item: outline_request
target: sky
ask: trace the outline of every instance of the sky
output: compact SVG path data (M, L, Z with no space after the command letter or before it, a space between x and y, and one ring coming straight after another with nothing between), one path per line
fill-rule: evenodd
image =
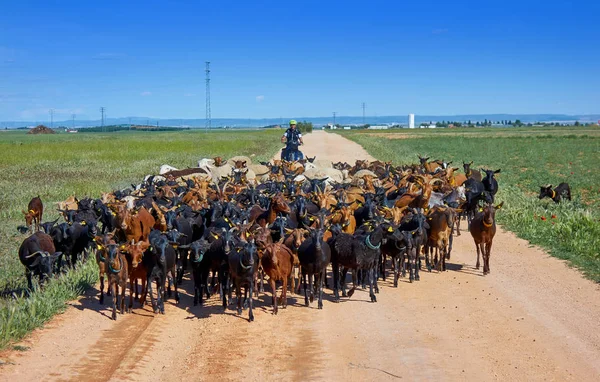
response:
M49 109L55 109L55 121L69 119L73 113L82 119L100 119L99 107L104 106L108 117L205 118L205 61L211 61L212 118L260 118L299 117L362 114L361 102L366 102L366 114L376 116L409 114L440 115L505 113L522 114L547 113L582 114L600 113L600 1L459 1L299 1L291 3L284 1L40 1L3 1L0 17L0 121L32 121L49 119Z

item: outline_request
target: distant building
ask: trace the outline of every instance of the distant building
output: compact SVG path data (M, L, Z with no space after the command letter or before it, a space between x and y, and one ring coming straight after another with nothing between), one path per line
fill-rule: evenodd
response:
M389 126L385 125L372 125L374 126L369 126L368 129L379 130L384 130L389 129Z
M415 115L413 114L409 114L408 117L408 127L412 129L416 128L415 127Z
M346 130L351 130L351 127L349 126L344 126L343 129Z

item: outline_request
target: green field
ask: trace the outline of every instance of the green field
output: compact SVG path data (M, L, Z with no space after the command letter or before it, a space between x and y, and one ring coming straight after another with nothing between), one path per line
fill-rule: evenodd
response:
M452 160L454 166L462 168L462 161L474 161L475 168L502 169L497 178L500 188L496 200L505 202L505 207L496 216L501 224L521 237L548 250L552 255L569 261L571 265L578 267L588 278L600 283L600 170L597 164L600 159L600 128L560 127L556 128L485 128L396 130L380 131L359 131L341 132L342 135L360 144L374 157L393 161L397 164L418 163L418 154L436 159ZM561 182L569 182L574 201L557 205L549 199L537 200L540 185L551 183L554 187Z
M58 216L55 203L73 195L80 197L99 197L101 192L126 187L132 182L139 183L146 174L157 173L161 164L169 164L178 168L195 167L199 158L219 156L226 158L236 155L253 155L252 160L268 160L281 146L278 138L280 133L275 131L239 132L211 132L193 131L171 132L123 132L107 134L91 133L44 135L29 135L21 131L0 132L0 147L2 178L0 185L0 349L13 340L20 338L34 328L39 326L65 307L65 301L75 298L96 281L97 277L95 262L90 262L47 286L43 291L37 291L29 298L20 297L26 284L24 269L18 258L18 249L25 236L18 233L15 227L25 224L21 210L26 210L29 200L38 194L45 204L44 221L55 220Z

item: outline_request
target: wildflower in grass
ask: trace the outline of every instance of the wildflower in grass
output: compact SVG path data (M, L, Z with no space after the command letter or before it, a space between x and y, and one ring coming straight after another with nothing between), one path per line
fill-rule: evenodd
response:
M545 216L541 216L541 220L544 221L546 221L547 220Z
M554 219L556 219L558 217L554 214L552 214L551 218Z

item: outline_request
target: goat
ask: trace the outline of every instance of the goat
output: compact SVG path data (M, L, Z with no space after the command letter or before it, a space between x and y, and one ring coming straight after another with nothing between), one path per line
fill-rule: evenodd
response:
M339 298L340 280L342 285L345 281L340 279L339 265L355 270L364 270L368 272L369 284L369 294L372 302L377 302L373 289L375 279L374 274L380 254L380 247L384 238L384 231L382 225L378 225L370 232L363 232L353 235L341 233L330 241L331 249L331 257L334 280L334 297L336 302L339 302ZM353 272L353 288L347 293L350 298L353 294L357 283L356 272Z
M303 279L305 299L305 306L309 306L309 300L308 287L310 284L310 303L314 300L313 276L318 290L318 308L323 309L322 297L323 293L323 282L326 276L326 268L331 260L331 252L329 244L323 241L324 230L321 228L309 228L309 236L298 249L298 256L301 266L301 271Z
M559 203L563 199L571 200L571 193L570 186L565 182L559 184L556 188L552 189L552 185L549 184L545 186L540 186L540 193L538 197L540 200L546 197L550 197L555 203Z
M39 196L32 198L28 204L27 211L28 212L22 211L25 218L26 224L29 230L33 222L36 232L39 231L43 215L43 204Z
M483 258L483 274L485 275L490 273L490 267L489 263L493 239L496 232L495 212L502 207L503 202L496 206L488 203L476 214L471 223L470 227L470 231L475 243L477 252L477 258L476 269L479 269L480 265L480 251Z
M500 173L501 169L495 170L489 170L481 169L481 171L485 173L485 177L482 179L482 183L484 186L485 191L487 191L491 196L492 204L496 194L498 190L498 185L497 181L494 176L495 174Z
M39 279L40 287L44 283L46 278L52 277L53 273L53 265L56 260L60 258L62 252L56 252L52 239L49 235L38 231L24 240L19 249L19 259L26 269L26 275L29 289L33 290L32 279L32 274L37 275Z
M469 162L463 162L463 167L465 174L467 178L471 178L479 182L481 182L482 181L482 177L480 172L476 170L471 169L472 164L473 166L473 161Z
M276 281L282 280L282 295L280 299L282 303L283 308L287 307L287 284L292 272L292 268L294 260L294 256L291 250L284 245L283 242L284 238L283 237L276 243L272 243L265 246L263 251L259 252L260 261L265 274L269 277L269 281L272 289L273 295L272 303L273 305L273 314L278 314L278 302L276 286Z
M205 291L208 299L209 295L208 288L208 274L210 270L210 258L205 254L211 249L211 243L208 242L204 236L203 238L186 245L180 245L179 248L188 249L190 250L190 258L192 266L192 270L194 285L194 306L199 305L197 304L203 305L202 296Z
M427 261L429 271L431 267L431 257L435 249L435 268L439 271L446 271L446 259L450 259L453 239L452 233L454 225L456 211L449 207L445 207L437 206L430 210L427 217L428 223L430 227L428 231L427 240L425 247L425 254Z
M228 258L230 276L233 282L236 291L237 307L237 314L242 315L242 303L241 286L245 287L245 297L249 299L249 322L254 321L253 308L253 295L254 285L258 269L259 261L256 247L253 241L248 242L243 242L234 249L230 254Z
M102 236L96 236L93 240L96 245L96 260L99 270L100 290L99 303L104 305L104 284L106 272L106 261L108 246L110 244L117 244L113 239L113 235L111 234ZM110 292L110 284L108 288L108 292Z
M119 288L121 288L120 295L120 313L124 315L125 305L125 296L128 274L128 266L126 256L119 252L119 247L116 243L112 242L105 246L106 250L105 267L108 280L108 284L111 292L113 303L112 319L117 320L117 301L119 293Z

